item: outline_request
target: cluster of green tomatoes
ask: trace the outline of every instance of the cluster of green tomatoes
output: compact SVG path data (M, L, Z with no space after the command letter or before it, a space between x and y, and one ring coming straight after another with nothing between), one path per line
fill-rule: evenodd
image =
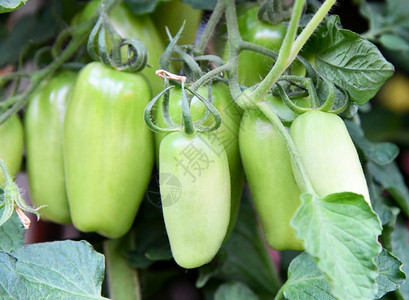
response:
M96 232L108 238L120 238L130 230L149 183L155 163L158 167L164 219L173 255L177 263L184 268L194 268L210 262L233 229L246 177L267 243L277 250L289 249L302 250L303 245L290 225L290 221L300 203L301 187L286 144L277 130L261 112L255 109L243 111L235 104L225 83L217 82L200 88L197 93L210 100L220 113L222 120L221 126L215 131L186 134L183 130L170 133L153 133L144 122L144 111L151 98L163 88L162 82L156 78L152 69L134 74L116 71L96 61L87 65L77 74L70 71L61 72L42 84L32 96L24 114L25 145L31 198L35 207L46 205L39 212L43 219L62 224L73 223L78 230L85 232ZM311 110L298 116L282 105L281 99L270 96L269 103L294 119L289 131L315 191L323 197L331 193L349 191L362 194L369 203L368 191L357 153L341 118L334 114ZM159 36L155 36L155 28L147 30L150 21L135 18L121 5L113 10L111 17L119 33L126 36L136 35L145 43L149 51L152 67L163 50ZM240 31L244 39L278 51L285 32L284 24L271 25L257 20L255 8L239 16ZM12 174L17 174L21 160L23 145L23 129L16 115L0 127L0 144L9 146L1 149L1 158L6 161ZM252 85L269 71L272 62L258 54L244 51L240 57L239 78L245 85ZM176 87L170 91L169 113L175 123L182 124L182 88ZM206 107L196 96L190 100L191 120L206 120ZM167 126L162 114L162 104L158 102L151 116L158 125ZM91 2L79 18L86 18L96 7ZM141 38L141 30L147 37Z

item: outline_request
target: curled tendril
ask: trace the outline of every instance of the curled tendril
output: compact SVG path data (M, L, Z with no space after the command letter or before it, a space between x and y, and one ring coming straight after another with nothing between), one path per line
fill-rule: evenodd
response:
M183 131L187 134L192 134L197 131L200 132L206 132L215 130L220 127L222 119L220 114L210 101L203 97L198 93L187 86L185 86L186 77L173 74L163 70L159 70L155 73L165 80L165 89L162 91L149 102L144 112L144 118L146 125L156 132L167 133L177 131ZM176 124L172 119L169 112L169 91L176 86L167 84L169 79L181 82L182 98L182 124ZM186 93L186 90L204 104L206 108L206 114L198 121L193 122L190 109L191 99ZM163 95L162 109L163 118L167 127L161 127L156 124L152 115L152 112ZM212 116L214 120L213 124L208 126L204 125L208 120ZM211 88L209 91L209 95L211 95Z
M290 75L281 77L273 89L273 95L279 95L288 108L289 108L296 113L300 114L306 111L313 109L337 114L342 112L349 106L349 97L348 93L325 77L317 73L315 70L311 69L310 72L314 72L315 74L314 78L293 76ZM317 95L317 86L319 82L323 82L326 86L327 94L325 101L321 105ZM300 95L304 96L308 95L310 102L310 108L300 107L295 104L291 99L300 97ZM340 101L337 102L337 108L334 108L337 97L337 90L344 94L342 105L338 105ZM291 86L294 86L303 91L303 92L295 91L290 89ZM304 92L307 92L305 95Z
M258 19L267 21L273 24L275 24L281 22L290 18L291 16L291 6L285 5L283 4L283 0L264 0L260 5L260 7L258 13Z
M88 39L87 48L89 55L95 60L99 60L103 63L112 67L120 71L128 71L133 72L142 70L147 65L148 57L148 53L144 44L138 39L122 39L117 33L111 24L106 13L101 13L101 14L91 32ZM127 49L127 54L125 58L122 52L123 48Z

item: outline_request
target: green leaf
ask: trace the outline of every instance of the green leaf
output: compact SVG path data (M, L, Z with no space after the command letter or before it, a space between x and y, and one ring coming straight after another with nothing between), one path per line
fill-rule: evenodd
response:
M24 235L25 231L16 213L14 212L11 218L5 223L0 228L0 251L4 251L9 252L13 250L17 249L23 246L24 240ZM4 199L4 191L0 187L0 204ZM3 214L4 206L0 210L0 216Z
M403 263L402 271L409 275L409 232L408 227L403 218L399 218L397 223L396 223L392 241L393 248L392 253L398 257ZM408 280L400 287L400 291L402 295L403 299L409 299L409 282Z
M24 235L25 231L15 211L12 216L4 225L0 227L0 250L8 252L15 250L23 246L24 242ZM0 216L2 213L3 207L0 210Z
M230 299L239 300L258 300L259 298L249 287L242 283L238 282L230 282L220 285L220 286L217 290L214 296L214 300L232 300Z
M377 239L381 232L380 220L368 205L362 196L352 193L347 192L343 193L332 194L322 199L307 193L301 196L302 204L296 212L292 220L292 226L296 229L297 237L303 241L306 251L313 256L319 267L327 277L330 284L333 295L340 299L373 299L377 291L376 279L377 275L377 268L374 262L375 257L380 253L381 249Z
M0 299L8 298L15 299L104 299L101 295L101 286L104 276L104 256L93 250L91 245L83 241L78 242L68 241L55 242L27 245L10 253L4 252L0 252Z
M32 44L38 45L47 42L59 32L62 30L58 25L57 16L61 14L61 7L59 1L52 1L49 5L45 5L44 9L40 11L37 15L28 15L18 21L12 31L4 38L0 40L0 67L9 64L16 63L22 50Z
M387 251L388 250L383 249L380 255L376 256L375 262L378 266L379 270L379 274L376 280L378 284L378 292L375 299L379 299L387 293L395 290L406 281L406 275L401 270L403 263L396 257L392 254Z
M4 13L12 11L16 9L25 4L29 0L4 0L0 1L0 13Z
M331 294L330 288L325 276L313 259L308 253L304 252L295 258L291 263L288 270L288 279L283 288L286 299L297 300L308 299L315 300L333 300L337 299Z
M409 35L408 31L409 27L409 21L407 17L409 14L409 8L406 0L388 0L383 3L371 3L364 0L361 4L361 14L369 20L369 31L364 34L373 40L379 40L385 47L392 48L393 45L401 48L403 47L398 45L409 41Z
M392 162L396 158L399 153L399 149L397 145L390 143L386 142L382 143L373 143L366 139L363 131L358 124L352 121L348 120L344 120L347 127L350 135L356 145L365 153L366 157L370 159L374 162L379 165L385 165Z
M394 51L408 51L409 49L409 42L400 37L396 35L390 34L383 34L379 39L379 41L384 47Z
M390 193L404 213L409 217L409 192L402 175L397 166L395 162L382 166L380 166L372 162L368 162L368 169L376 181L385 189Z
M374 96L386 80L392 76L394 71L393 65L387 62L375 45L354 32L340 28L338 16L333 15L328 18L325 25L320 26L313 38L307 43L306 48L313 49L317 70L323 75L338 85L349 93L351 100L360 105L364 104Z

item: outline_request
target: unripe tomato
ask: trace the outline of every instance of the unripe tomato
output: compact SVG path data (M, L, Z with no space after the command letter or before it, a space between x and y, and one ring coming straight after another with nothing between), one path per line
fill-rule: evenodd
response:
M31 200L35 207L44 206L39 212L43 219L63 224L70 223L70 216L65 184L63 156L63 125L67 103L70 96L76 78L76 74L71 72L64 72L57 75L52 79L40 85L30 98L24 117L24 124L26 136L26 147L27 169L29 181Z
M239 31L244 41L250 42L264 47L278 53L285 35L286 33L286 28L282 23L274 24L258 20L257 15L259 6L253 6L249 8L247 7L238 12L238 21ZM239 78L239 82L247 86L253 85L257 83L268 74L273 64L273 60L270 58L256 52L245 50L241 50L239 57L238 74ZM228 56L228 48L227 48L224 55L226 60Z
M162 39L163 44L166 45L169 43L169 39L165 29L165 25L169 30L174 37L182 25L185 20L186 22L182 35L177 44L183 45L190 44L194 44L196 32L201 21L202 11L198 9L195 9L190 5L177 0L166 1L160 2L158 6L152 14L151 17Z
M244 169L256 210L260 220L267 243L273 248L279 250L303 250L302 243L296 238L295 233L290 225L290 221L296 210L300 204L299 198L301 193L295 180L292 170L290 156L285 143L278 132L267 118L259 110L246 110L243 116L239 134L240 150Z
M222 83L216 83L212 85L212 103L218 110L222 117L222 125L214 132L221 144L224 148L228 158L231 182L231 219L229 224L228 237L234 226L238 211L243 188L244 176L240 157L238 137L241 115L241 110L234 102L226 85ZM175 88L171 90L169 102L169 111L172 118L177 123L181 123L181 106L182 100L180 88ZM193 97L191 103L191 112L193 120L200 120L205 114L206 108L203 104L197 97ZM165 126L164 122L162 118L162 102L159 102L155 114L155 119L160 126ZM156 133L155 136L155 144L156 152L159 153L159 146L161 141L165 135ZM208 87L203 87L198 90L199 94L205 98L208 98ZM209 121L211 124L212 117Z
M158 32L149 16L147 15L135 15L123 4L119 4L113 8L109 16L114 28L122 38L139 38L144 44L148 51L148 65L151 67L145 67L141 72L148 80L152 88L152 91L154 95L158 94L163 88L163 82L159 77L155 75L155 71L159 68L159 60L165 48L162 42ZM100 2L101 1L91 1L77 18L76 22L84 21L92 17L96 10Z
M211 134L197 133L189 136L179 132L173 132L164 137L160 146L160 188L164 218L173 256L176 262L184 268L196 268L211 261L218 251L226 235L230 217L230 181L228 161L222 145L217 141L217 137Z
M24 139L23 128L20 120L17 115L12 115L7 121L0 125L0 159L5 162L9 172L12 177L16 176L20 168L22 160L22 156L24 143ZM4 187L5 182L3 172L0 171L0 187Z
M86 232L94 231L111 238L117 238L123 235L130 229L149 181L153 165L154 154L153 137L151 132L144 123L143 116L144 109L151 97L148 82L140 75L116 71L96 62L88 65L81 71L76 82L67 110L64 126L64 160L67 190L72 221L79 230Z
M344 123L340 117L334 114L318 111L308 111L295 119L291 126L290 132L310 180L313 187L318 196L324 197L330 194L341 192L350 192L361 194L370 206L370 199L367 184L357 152Z

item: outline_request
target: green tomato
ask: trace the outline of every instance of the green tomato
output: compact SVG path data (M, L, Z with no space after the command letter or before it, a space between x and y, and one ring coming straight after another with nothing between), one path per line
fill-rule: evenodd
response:
M291 126L290 132L312 185L318 196L324 197L330 194L341 192L350 192L361 194L370 206L370 199L367 184L357 152L344 123L340 117L334 114L318 111L309 111L297 117Z
M16 176L21 166L24 143L24 139L23 128L20 120L17 115L13 115L6 121L0 125L0 159L5 162L9 172L12 177ZM4 187L5 181L4 176L2 171L0 171L0 187Z
M44 83L34 92L29 101L24 117L24 124L26 136L26 147L27 171L29 180L31 200L35 207L44 206L39 212L43 219L63 224L71 222L65 184L63 154L63 125L66 107L76 78L76 74L71 72L64 72L59 74L52 79Z
M174 37L182 25L185 20L186 23L182 35L177 44L185 45L188 44L194 44L196 32L200 23L202 15L202 11L198 9L194 9L191 5L175 0L166 1L160 2L158 6L152 14L151 16L165 46L169 43L169 39L165 29L166 26Z
M157 76L156 77L155 71L159 69L159 61L161 56L165 49L158 32L154 24L148 15L135 15L123 4L119 4L112 10L109 16L114 28L122 38L139 38L144 44L148 51L148 65L151 67L145 67L141 72L148 80L152 88L152 91L154 95L158 94L163 88L163 80ZM100 2L101 1L91 1L84 9L82 13L77 18L75 22L85 21L93 16Z
M222 83L217 83L212 85L212 102L221 114L222 118L222 125L214 132L227 154L229 165L231 181L231 210L229 227L227 237L228 237L233 229L237 215L242 194L244 179L244 175L240 157L238 136L242 112L232 99L228 87ZM171 90L169 105L169 111L172 118L176 123L181 123L182 116L181 107L182 101L180 88L175 88ZM191 112L193 120L200 120L205 114L206 108L203 104L197 97L193 97L191 103ZM160 126L165 126L164 122L162 118L162 102L159 102L157 110L155 112L155 119ZM155 136L155 143L156 153L158 153L160 144L165 135L156 133ZM197 92L202 96L208 99L208 87L202 87ZM209 123L213 122L210 117Z
M294 231L290 225L290 221L296 210L300 204L299 198L301 193L298 187L292 171L290 156L285 143L278 132L267 118L259 110L246 110L242 119L239 138L241 155L244 169L256 210L260 220L267 243L273 248L279 250L303 250L302 242L297 239Z
M230 180L227 156L222 146L215 135L199 133L189 136L179 132L175 132L167 135L162 141L160 147L160 189L165 225L174 259L182 268L195 268L210 262L217 253L226 235L230 217Z
M116 71L96 62L88 65L80 72L67 108L64 126L64 160L67 190L72 221L79 230L86 232L96 232L111 238L117 238L124 235L130 228L150 179L154 158L153 137L151 132L144 123L143 116L144 109L151 97L148 82L140 75Z
M257 19L258 6L254 6L241 13L239 12L238 22L239 30L243 40L249 42L259 45L278 53L285 35L286 33L286 27L281 23L277 24L273 24L263 21ZM265 56L252 51L244 50L240 52L238 70L239 82L247 86L253 85L257 83L268 74L273 64L273 60Z

